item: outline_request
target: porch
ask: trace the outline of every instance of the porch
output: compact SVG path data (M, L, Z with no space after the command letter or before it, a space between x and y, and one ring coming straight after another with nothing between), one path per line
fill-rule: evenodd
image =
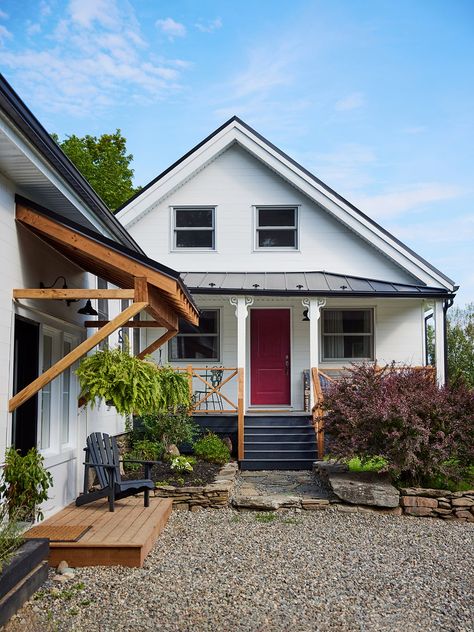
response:
M30 537L49 537L38 535L51 527L56 533L50 541L49 565L53 567L58 565L61 560L66 560L72 567L91 566L107 566L118 565L130 567L141 567L144 561L169 519L172 509L172 500L155 497L150 498L150 507L143 507L143 494L116 501L115 512L109 512L107 499L97 501L81 507L71 504L39 525L42 531ZM77 541L58 541L67 537L65 527L77 527L78 537Z

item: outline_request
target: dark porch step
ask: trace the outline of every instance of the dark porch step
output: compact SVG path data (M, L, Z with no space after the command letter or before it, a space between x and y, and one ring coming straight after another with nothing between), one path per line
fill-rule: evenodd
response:
M259 435L250 438L245 437L244 445L249 448L260 449L264 448L269 450L274 449L281 449L282 446L288 446L289 449L295 449L308 446L308 449L315 447L315 441L314 437L282 435L278 437L271 435Z
M240 462L241 470L253 471L268 470L311 470L315 459L278 459L280 460L266 459L253 460L251 459L245 459Z
M273 435L283 435L292 436L297 435L314 436L314 431L312 426L296 426L292 428L285 426L263 426L259 427L249 426L245 426L244 429L245 436L255 436L268 434Z
M302 449L296 450L282 449L269 451L265 449L261 450L249 449L245 449L245 456L246 460L268 460L268 459L281 461L298 459L311 460L315 460L317 456L316 451L311 449L304 450Z
M245 427L277 426L282 427L294 427L311 425L311 418L309 415L295 416L283 416L285 415L277 416L256 416L246 415L244 420L245 422Z

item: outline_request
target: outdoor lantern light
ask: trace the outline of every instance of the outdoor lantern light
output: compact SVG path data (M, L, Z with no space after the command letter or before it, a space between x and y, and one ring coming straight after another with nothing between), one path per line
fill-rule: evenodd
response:
M40 280L40 288L43 289L52 289L61 278L63 281L62 289L68 289L67 281L66 280L65 276L61 275L59 275L55 280L52 285L48 286L47 286L42 282ZM76 302L80 299L65 299L66 301L67 306L69 307L71 303Z
M303 311L303 315L302 322L309 322L310 320L308 314L308 309L306 309Z
M92 307L91 301L92 300L88 299L84 307L78 310L78 314L94 316L98 316L98 312Z

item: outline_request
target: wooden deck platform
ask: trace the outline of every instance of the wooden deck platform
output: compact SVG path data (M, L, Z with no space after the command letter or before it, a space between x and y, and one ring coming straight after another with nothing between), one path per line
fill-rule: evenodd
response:
M106 565L119 565L133 567L141 567L144 561L167 522L172 510L172 500L152 497L148 508L143 507L143 495L115 501L115 512L109 512L107 499L97 501L81 507L70 505L42 523L42 525L82 525L92 527L76 542L50 542L50 551L49 562L50 566L57 566L64 558L72 567Z

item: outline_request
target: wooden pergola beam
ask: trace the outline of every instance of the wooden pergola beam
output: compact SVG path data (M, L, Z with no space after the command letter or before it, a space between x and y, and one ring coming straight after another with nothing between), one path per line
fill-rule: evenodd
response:
M174 329L166 332L159 338L143 350L136 356L141 359L142 359L151 354L169 340L175 336L179 331Z
M13 412L21 405L27 401L54 379L116 330L142 310L147 307L147 302L135 302L91 336L76 347L69 353L9 400L9 412Z
M116 299L135 299L135 289L13 289L13 299L33 299L56 300L87 299L105 299L109 300Z

